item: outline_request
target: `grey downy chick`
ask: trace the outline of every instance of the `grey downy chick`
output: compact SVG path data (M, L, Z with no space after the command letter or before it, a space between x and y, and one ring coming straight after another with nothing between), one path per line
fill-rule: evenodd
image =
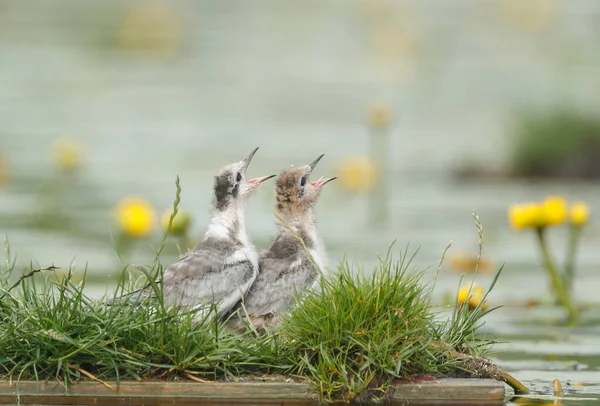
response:
M269 249L262 253L259 260L259 275L244 298L236 307L228 322L231 328L241 331L244 326L242 319L250 318L246 322L251 324L261 333L266 328L276 328L279 323L279 315L286 312L294 303L296 295L311 287L325 267L326 256L325 247L317 232L313 209L323 186L336 178L321 179L311 182L310 175L323 155L308 165L284 171L276 181L276 214L278 218L278 228Z
M179 308L191 309L201 306L206 307L215 303L218 307L217 316L219 317L231 310L247 291L258 275L258 254L246 235L245 220L246 201L262 182L275 176L271 175L247 180L246 171L258 147L242 161L230 164L220 170L214 179L212 210L212 218L203 239L197 246L164 271L163 286L164 300L166 304L176 303ZM201 318L204 313L201 310L196 318ZM149 294L146 289L141 295Z

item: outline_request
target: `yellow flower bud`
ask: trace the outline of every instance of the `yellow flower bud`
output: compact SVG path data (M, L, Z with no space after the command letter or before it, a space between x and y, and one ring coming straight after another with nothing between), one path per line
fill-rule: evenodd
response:
M83 153L81 145L75 139L59 138L54 143L52 147L53 159L56 166L61 169L69 170L73 170L77 169L81 166Z
M370 158L358 156L359 157L349 157L343 161L339 168L339 179L343 188L356 193L371 191L376 184L378 176L378 169L374 162Z
M461 287L459 290L457 299L458 303L464 303L467 301L467 297L469 292L469 287Z
M543 225L550 226L558 225L562 223L566 220L567 214L567 204L564 198L551 196L545 199L542 205L543 207Z
M390 108L385 105L375 105L370 108L369 113L369 121L372 127L376 129L384 129L388 127L392 117L392 113Z
M501 5L502 9L502 13L509 23L521 28L531 30L538 30L546 27L556 20L558 13L557 0L529 0L525 1L519 0L503 0L496 3Z
M569 217L571 224L577 226L581 226L587 223L589 218L589 208L587 204L583 202L574 202L571 206L569 213Z
M479 264L477 263L478 257L477 255L472 255L468 253L455 253L449 257L448 262L451 267L455 270L461 272L474 272L476 268L480 272L486 272L490 271L493 266L493 261L485 258L479 258Z
M512 205L509 209L509 222L512 228L519 230L532 227L539 227L543 225L543 209L541 205L534 203L527 203L523 204Z
M191 216L186 212L179 209L173 220L171 227L170 233L174 235L184 235L187 231L191 222ZM172 210L168 210L164 212L162 219L162 225L164 230L167 230L172 212Z
M151 52L158 56L168 56L179 48L181 41L181 22L180 18L176 13L169 1L162 2L143 2L133 8L123 22L118 40L118 44L121 48L130 50Z
M144 237L151 233L155 226L155 212L151 205L144 200L133 197L125 199L118 204L115 211L116 222L122 232L131 237L136 238Z
M485 291L482 287L470 285L460 287L457 300L460 307L460 305L468 304L471 310L475 309L483 300L484 294L485 296ZM487 301L482 304L481 308L485 311L488 307Z

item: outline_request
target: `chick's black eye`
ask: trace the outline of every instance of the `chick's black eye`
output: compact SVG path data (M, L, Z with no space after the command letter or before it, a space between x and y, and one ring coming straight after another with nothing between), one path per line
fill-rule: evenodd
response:
M241 172L240 174L238 171L236 179L238 183L239 182L240 182L242 178Z
M306 182L306 177L302 177L304 178L301 178L300 184L302 187L305 186Z

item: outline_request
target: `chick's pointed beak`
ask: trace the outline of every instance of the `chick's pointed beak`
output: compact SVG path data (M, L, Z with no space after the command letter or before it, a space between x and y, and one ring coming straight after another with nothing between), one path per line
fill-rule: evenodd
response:
M276 176L277 175L270 175L266 176L252 179L249 179L247 182L251 185L256 186L261 183ZM258 151L259 147L256 147L243 161L243 169L244 173L245 173L249 165L257 151Z
M329 177L331 178L322 179L322 178L316 181L310 183L316 188L319 188L328 183L336 179L338 177Z
M323 157L326 154L321 154L320 156L316 158L313 162L308 165L309 169L309 174L312 173L312 172L316 166Z
M247 169L249 165L257 151L258 151L259 147L257 147L245 158L243 160L244 165L243 166L245 171Z
M261 177L248 180L248 183L253 185L257 185L263 182L276 176L277 175L269 175L267 176Z

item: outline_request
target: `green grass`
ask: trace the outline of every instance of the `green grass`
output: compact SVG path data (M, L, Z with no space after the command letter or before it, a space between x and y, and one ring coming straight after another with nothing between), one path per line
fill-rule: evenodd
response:
M308 380L323 399L345 399L383 396L396 379L404 379L423 374L439 376L451 375L466 368L465 363L450 353L484 354L490 343L476 339L475 332L486 312L479 307L472 312L465 306L456 309L450 319L443 319L432 311L431 297L435 281L423 282L423 271L413 269L406 250L397 260L388 253L370 275L342 260L337 270L322 280L320 289L307 294L283 321L282 329L278 333L233 335L223 324L209 315L199 323L193 322L197 312L181 311L167 306L160 300L147 299L137 305L107 305L106 301L130 292L136 283L150 285L161 298L161 285L153 282L163 276L159 249L153 265L139 277L124 278L114 291L113 297L95 301L85 294L85 280L75 283L70 271L57 279L53 268L30 270L15 281L16 273L7 242L5 267L0 279L0 371L6 379L21 380L29 379L58 380L67 383L83 379L92 379L100 381L131 379L232 379L259 374L286 375ZM174 207L178 205L180 186Z
M319 289L304 296L301 304L293 309L283 323L281 332L291 339L289 345L293 354L294 372L311 380L315 388L327 398L342 397L346 400L365 395L383 396L395 379L408 379L417 375L450 376L464 371L465 363L451 353L483 356L490 349L491 342L477 338L474 331L482 325L481 318L494 309L483 311L481 305L470 311L467 306L456 307L451 317L445 320L432 311L432 297L434 282L423 283L423 271L411 269L411 260L406 249L397 261L388 254L371 273L367 274L358 266L352 267L345 261L340 262L337 272L322 281Z
M57 379L67 383L91 376L99 380L124 379L173 379L177 377L208 379L232 378L255 374L284 374L309 379L323 397L349 399L360 394L383 394L392 381L421 374L447 375L461 368L456 359L447 356L448 352L457 350L469 354L479 354L482 348L473 333L482 311L468 312L466 306L457 311L454 318L442 321L431 310L431 285L421 283L423 273L410 270L405 256L398 260L384 259L371 275L356 274L347 262L342 262L338 271L322 282L321 290L308 294L284 321L280 333L261 336L251 333L241 336L231 334L220 322L208 318L202 323L193 323L194 312L178 312L174 307L166 307L158 300L148 300L136 306L107 306L104 301L92 300L84 294L85 282L73 283L69 272L59 282L52 275L53 270L38 270L43 278L24 277L9 287L6 277L2 279L0 302L0 368L6 377L12 379ZM114 296L127 292L121 284Z
M209 380L268 369L277 358L278 348L266 339L247 340L224 332L221 324L209 321L204 325L193 323L194 312L178 312L172 307L163 307L159 301L148 301L136 306L108 306L101 301L92 300L83 293L85 282L73 284L70 272L58 283L46 273L42 284L32 278L23 278L16 289L10 290L4 285L0 305L2 328L0 332L0 366L8 378L15 379L58 379L66 382L82 378L82 369L100 379L137 379L162 377L168 380L178 376L201 375Z
M512 164L515 175L539 177L563 176L568 177L596 178L600 176L600 166L596 158L600 150L600 118L596 115L590 115L568 108L558 108L542 113L525 112L518 117L517 127L513 137Z

